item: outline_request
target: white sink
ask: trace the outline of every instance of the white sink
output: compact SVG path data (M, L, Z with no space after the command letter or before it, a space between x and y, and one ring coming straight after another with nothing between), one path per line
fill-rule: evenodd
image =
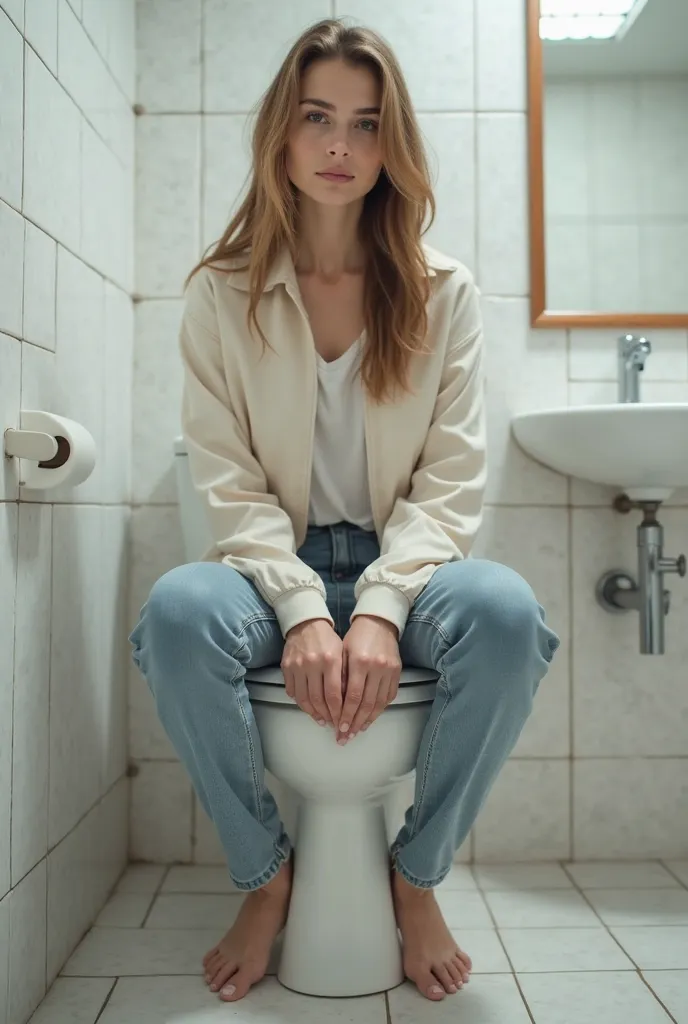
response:
M538 461L563 474L574 476L593 482L617 487L634 500L666 500L677 487L688 486L688 403L629 403L566 408L538 411L515 416L512 421L513 434L524 451Z

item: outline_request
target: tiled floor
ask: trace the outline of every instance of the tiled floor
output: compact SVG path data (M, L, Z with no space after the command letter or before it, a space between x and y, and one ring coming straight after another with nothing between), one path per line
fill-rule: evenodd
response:
M229 1020L241 1024L524 1024L688 1024L688 861L667 863L500 865L456 866L439 892L446 919L475 963L472 981L461 993L431 1005L408 984L383 995L354 999L325 1000L300 996L282 988L274 977L268 977L239 1004L224 1004L202 984L201 957L230 924L239 902L221 868L132 866L94 926L76 950L32 1020L32 1024L208 1024Z

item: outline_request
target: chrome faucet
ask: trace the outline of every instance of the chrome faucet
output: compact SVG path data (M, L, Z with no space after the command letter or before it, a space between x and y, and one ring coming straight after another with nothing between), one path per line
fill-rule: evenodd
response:
M652 350L651 342L648 338L626 334L618 338L618 363L619 403L638 403L640 399L640 381L639 374L644 369L647 358Z

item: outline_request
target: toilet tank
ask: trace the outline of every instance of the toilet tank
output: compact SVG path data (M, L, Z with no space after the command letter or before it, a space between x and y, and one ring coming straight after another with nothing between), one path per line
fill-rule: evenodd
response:
M177 437L174 443L175 462L180 514L186 560L190 562L199 560L214 544L200 498L195 490L189 469L186 445L183 437Z

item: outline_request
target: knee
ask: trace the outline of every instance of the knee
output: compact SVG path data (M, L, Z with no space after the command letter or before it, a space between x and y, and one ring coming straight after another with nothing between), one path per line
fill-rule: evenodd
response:
M141 611L139 622L129 639L135 645L134 660L143 645L154 648L157 654L173 654L182 642L186 647L191 637L199 637L205 632L212 617L215 604L210 588L195 564L189 564L176 567L160 577L154 585Z

